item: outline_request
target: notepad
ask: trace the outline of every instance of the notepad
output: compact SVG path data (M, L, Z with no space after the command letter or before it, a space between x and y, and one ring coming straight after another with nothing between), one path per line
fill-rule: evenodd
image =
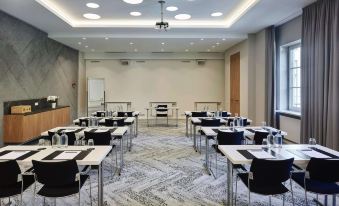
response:
M31 151L12 151L4 155L0 156L0 160L13 160L17 159L22 156L30 152Z
M225 132L234 132L232 130L226 129L219 129L220 131Z
M304 150L300 150L302 153L310 157L319 158L330 158L330 157L326 155L316 151L310 149L306 149Z
M276 158L267 152L263 150L248 150L248 152L252 154L254 156L259 159L269 159Z
M101 130L99 129L94 132L97 133L106 132L110 130L106 129L103 129Z
M73 159L79 154L80 154L81 151L63 151L62 153L55 157L54 156L54 160L69 160Z

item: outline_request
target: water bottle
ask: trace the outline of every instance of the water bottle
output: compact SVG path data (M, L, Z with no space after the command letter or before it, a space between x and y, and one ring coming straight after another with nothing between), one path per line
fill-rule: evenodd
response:
M241 116L238 120L239 122L238 126L242 127L243 125L243 118Z
M281 148L282 146L282 138L281 131L278 131L276 135L274 137L274 147L277 148Z
M62 132L62 135L60 137L60 146L63 147L67 147L68 145L68 137L66 133L64 132Z
M124 115L125 118L129 117L128 116L127 112L125 112Z
M52 147L59 147L60 145L60 137L57 133L56 131L52 137Z
M272 131L273 130L269 129L269 133L267 137L267 144L268 148L271 148L273 146L274 142L274 137L272 133Z

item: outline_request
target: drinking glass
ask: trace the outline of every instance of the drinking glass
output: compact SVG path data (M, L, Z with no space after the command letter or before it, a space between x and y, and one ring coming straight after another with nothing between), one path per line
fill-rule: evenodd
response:
M262 124L261 125L263 128L266 127L266 122L264 121L260 123Z
M267 139L263 139L262 144L265 148L268 147L268 140Z
M86 125L87 127L86 122L82 122L81 125L81 127L86 127Z
M309 145L316 145L317 143L315 138L309 138L308 143L309 141Z
M45 146L51 146L51 141L49 140L45 140L44 143Z
M234 121L230 122L230 125L231 129L234 129L234 122L232 122Z
M94 145L94 140L93 139L89 139L88 142L88 146L93 147Z
M44 146L45 144L45 139L39 139L38 145L40 146Z
M81 140L81 144L82 146L86 146L86 140L82 139L84 140Z
M117 121L114 121L113 124L114 127L117 127Z

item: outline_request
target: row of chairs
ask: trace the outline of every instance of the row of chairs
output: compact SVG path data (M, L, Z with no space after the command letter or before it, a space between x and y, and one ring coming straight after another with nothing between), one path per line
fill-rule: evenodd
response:
M125 116L129 117L133 117L133 112L117 112L117 116L120 117L127 117ZM97 111L96 114L97 117L106 117L106 112L101 111Z
M104 126L109 127L117 126L120 127L125 126L125 119L105 119L105 123ZM86 125L87 128L89 125L89 119L79 119L79 126ZM117 125L114 125L115 124Z

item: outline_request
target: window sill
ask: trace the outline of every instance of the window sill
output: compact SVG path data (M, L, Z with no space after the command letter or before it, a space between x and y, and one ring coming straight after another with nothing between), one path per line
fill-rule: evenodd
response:
M278 110L276 111L279 115L288 117L296 119L301 119L301 114L302 113L293 111L285 110Z

